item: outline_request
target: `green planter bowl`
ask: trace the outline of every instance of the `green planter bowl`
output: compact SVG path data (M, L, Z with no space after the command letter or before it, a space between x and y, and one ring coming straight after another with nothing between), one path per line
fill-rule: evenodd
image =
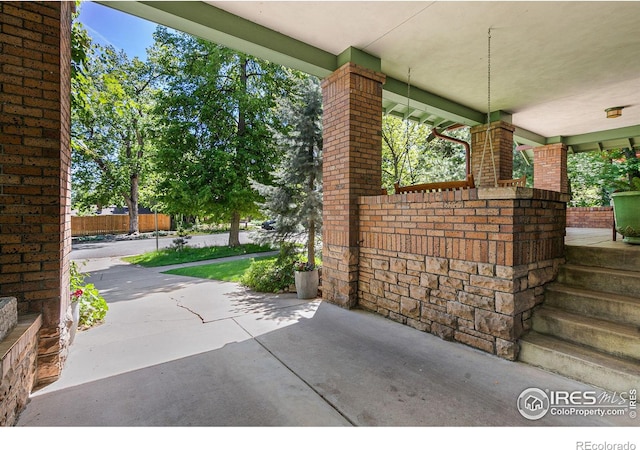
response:
M614 214L617 232L624 236L623 242L634 244L640 244L640 191L628 191L626 192L617 192L610 194L613 200Z

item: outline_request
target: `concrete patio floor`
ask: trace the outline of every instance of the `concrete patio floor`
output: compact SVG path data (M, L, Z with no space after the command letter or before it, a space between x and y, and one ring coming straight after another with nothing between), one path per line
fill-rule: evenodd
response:
M162 274L160 269L145 269L124 263L116 258L90 260L85 268L111 306L105 324L77 334L60 380L33 394L29 404L18 420L18 426L279 426L439 426L509 426L518 427L541 426L584 427L638 426L638 421L623 417L548 416L532 422L521 416L516 407L517 398L526 388L578 391L598 389L518 362L509 362L457 343L452 343L362 310L345 310L319 300L298 300L293 294L265 295L253 293L234 284ZM600 238L570 234L566 240Z
M567 228L567 231L564 244L569 245L611 248L622 248L634 251L640 251L640 246L627 244L623 242L623 236L619 234L616 234L616 241L613 240L612 231L611 229L589 228Z

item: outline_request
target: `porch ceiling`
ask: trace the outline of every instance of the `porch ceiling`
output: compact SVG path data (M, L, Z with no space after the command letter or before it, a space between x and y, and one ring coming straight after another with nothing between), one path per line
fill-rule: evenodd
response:
M384 94L384 111L443 127L453 123L476 124L483 122L487 111L487 32L491 27L491 109L516 126L516 141L534 145L564 141L576 152L623 145L640 146L640 28L636 25L640 12L640 2L627 1L621 2L516 2L408 1L302 2L284 1L128 2L99 1L104 4L321 77L350 60L384 72L388 78ZM624 106L622 117L607 120L604 110L614 106ZM409 90L407 84L409 67L411 73Z

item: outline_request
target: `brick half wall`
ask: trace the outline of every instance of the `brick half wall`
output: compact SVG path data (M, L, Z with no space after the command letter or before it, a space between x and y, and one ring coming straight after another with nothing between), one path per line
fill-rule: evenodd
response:
M543 301L544 285L556 278L559 264L564 261L566 196L559 193L525 188L482 188L454 192L405 194L359 198L360 242L358 297L360 306L416 328L439 336L445 339L458 341L511 360L517 357L518 350L517 339L529 328L532 309Z
M582 228L603 228L612 229L614 217L613 212L613 208L609 206L610 207L577 207L567 208L567 227Z

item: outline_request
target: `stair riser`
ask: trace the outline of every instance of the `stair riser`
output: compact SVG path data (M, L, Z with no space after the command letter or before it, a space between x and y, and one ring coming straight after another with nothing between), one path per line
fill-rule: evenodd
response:
M632 338L609 331L591 327L582 324L569 321L546 315L537 314L533 316L533 329L540 333L558 337L567 341L572 342L591 347L608 354L630 358L640 359L640 335Z
M591 317L640 326L640 304L634 304L626 302L611 300L603 298L596 298L558 291L547 290L545 294L545 305L558 308L586 316Z
M582 270L578 270L562 266L559 271L558 282L568 285L595 291L606 292L634 297L640 296L640 276L631 274L615 273L599 273L594 271Z
M566 259L568 263L573 264L614 269L640 272L640 251L638 251L638 246L629 245L622 248L584 247L576 246L566 246Z
M541 367L547 370L590 384L601 387L611 392L626 392L632 387L637 386L639 376L613 369L589 362L582 359L558 352L552 349L522 341L519 357L520 361L536 366Z

